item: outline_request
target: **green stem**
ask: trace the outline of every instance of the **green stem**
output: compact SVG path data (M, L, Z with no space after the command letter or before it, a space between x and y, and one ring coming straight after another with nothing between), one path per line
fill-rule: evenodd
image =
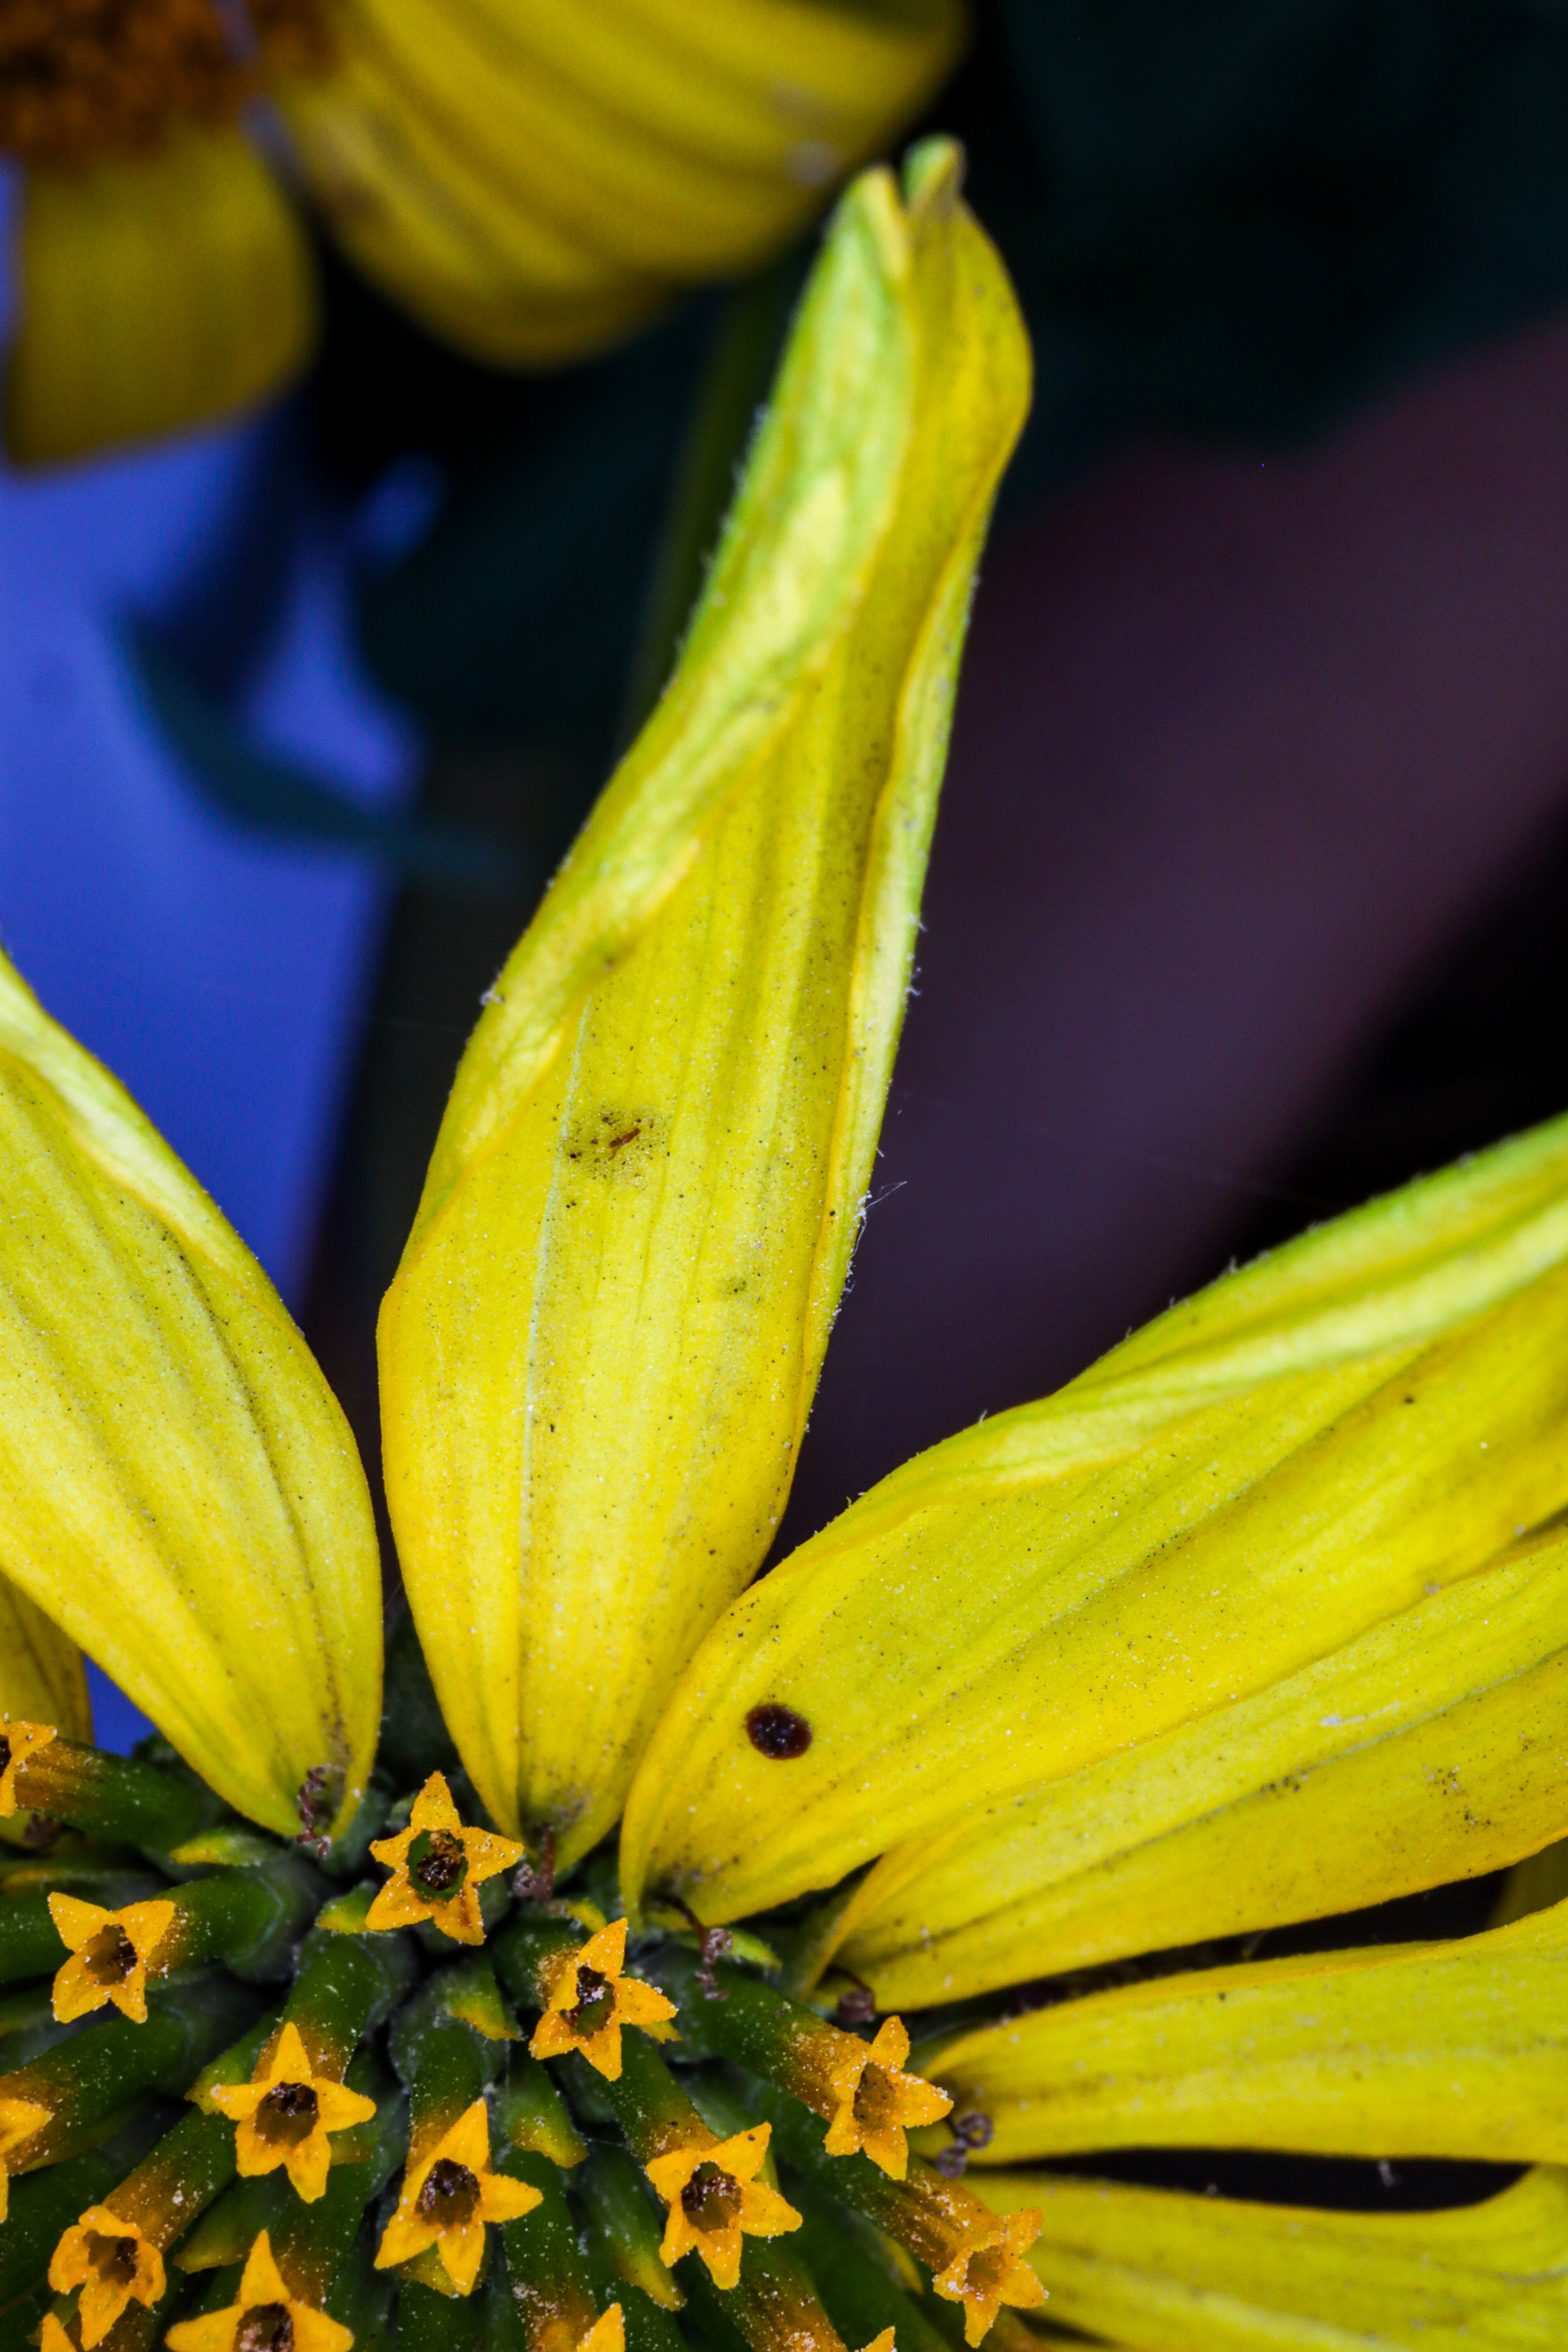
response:
M6 2158L12 2172L29 2171L83 2148L111 2130L150 2090L179 2095L208 2059L255 2019L258 2005L253 1995L232 1980L216 1974L149 1989L148 2021L139 2025L121 2016L88 2028L0 2080L0 2095L32 2101L48 2109L50 2120Z
M222 1802L194 1776L58 1738L28 1756L17 1769L15 1784L17 1804L102 1839L162 1854L187 1841L219 1817Z

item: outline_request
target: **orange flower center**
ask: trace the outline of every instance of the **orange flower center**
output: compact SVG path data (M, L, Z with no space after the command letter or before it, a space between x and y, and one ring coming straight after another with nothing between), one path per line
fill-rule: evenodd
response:
M1000 2242L976 2251L970 2257L965 2271L966 2293L987 2301L998 2298L1007 2280L1012 2265L1012 2254L1005 2242Z
M231 117L255 86L253 48L274 67L322 61L321 0L250 0L247 28L244 12L209 0L0 0L0 147L35 163L77 163L103 152L132 153L153 147L169 119L179 116L212 121Z
M895 2078L881 2066L868 2062L862 2072L853 2100L853 2113L857 2121L868 2129L881 2129L895 2126L900 2121L900 2100Z

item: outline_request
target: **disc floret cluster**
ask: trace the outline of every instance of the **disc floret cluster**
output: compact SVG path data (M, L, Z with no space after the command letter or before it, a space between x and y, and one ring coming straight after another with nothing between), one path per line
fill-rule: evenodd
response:
M670 2352L743 2342L752 2352L979 2344L1007 2313L1045 2300L1025 2256L1037 2220L990 2211L956 2176L984 2122L909 2067L909 2033L854 1988L836 2002L791 1997L789 1917L714 1931L658 1906L635 1927L616 1906L614 1857L601 1850L556 1885L548 1837L537 1848L490 1831L452 1754L391 1738L355 1824L334 1846L316 1832L309 1786L293 1843L241 1822L158 1739L123 1759L7 1719L1 1793L0 1971L7 2070L0 2078L0 2189L9 2202L0 2266L8 2339L65 2352L348 2352L353 2344L515 2344L518 2352ZM411 1626L392 1643L387 1720L436 1721ZM938 2163L910 2153L907 2135L947 2120Z

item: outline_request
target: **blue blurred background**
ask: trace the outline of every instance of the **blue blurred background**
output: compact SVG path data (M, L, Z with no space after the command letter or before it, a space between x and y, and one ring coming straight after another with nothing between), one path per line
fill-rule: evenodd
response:
M128 457L35 476L0 469L0 940L45 1004L121 1077L255 1250L296 1314L301 1310L393 887L385 864L364 852L292 841L242 824L214 803L151 710L135 650L137 628L194 641L224 670L233 723L259 749L307 761L363 808L392 813L408 802L422 751L420 730L372 686L352 642L346 592L359 506L325 491L295 407ZM135 1708L89 1665L100 1738L123 1749L148 1727Z

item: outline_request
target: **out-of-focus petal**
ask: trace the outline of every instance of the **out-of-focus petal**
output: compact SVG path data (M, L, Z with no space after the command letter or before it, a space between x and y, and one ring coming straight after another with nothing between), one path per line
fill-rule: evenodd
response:
M249 142L237 128L177 125L152 155L105 159L78 167L35 167L25 174L16 257L20 320L5 369L5 423L7 453L22 464L64 460L183 430L229 415L278 394L307 365L317 336L318 309L313 264L301 222Z
M333 17L335 70L291 80L279 91L308 181L338 240L363 269L437 332L490 362L531 366L580 356L629 331L685 285L744 273L789 243L821 208L825 196L918 113L958 56L966 12L953 0L884 13L825 7L810 0L605 0L586 13L578 0L344 0Z
M972 2175L976 2192L1001 2212L1037 2207L1043 2226L1028 2257L1048 2291L1051 2318L1134 2352L1516 2352L1568 2340L1568 2175L1542 2168L1487 2200L1448 2210L1388 2216L1328 2212L1022 2174Z
M980 2165L1119 2147L1237 2147L1349 2156L1474 2158L1500 2162L1563 2161L1568 2148L1568 1904L1500 1928L1443 1944L1383 1946L1168 1976L1003 2021L954 2039L923 2060L964 2108L985 2113L994 2127Z
M0 1717L49 1726L65 1737L85 1743L92 1739L92 1715L82 1659L77 1647L26 1594L0 1575Z

